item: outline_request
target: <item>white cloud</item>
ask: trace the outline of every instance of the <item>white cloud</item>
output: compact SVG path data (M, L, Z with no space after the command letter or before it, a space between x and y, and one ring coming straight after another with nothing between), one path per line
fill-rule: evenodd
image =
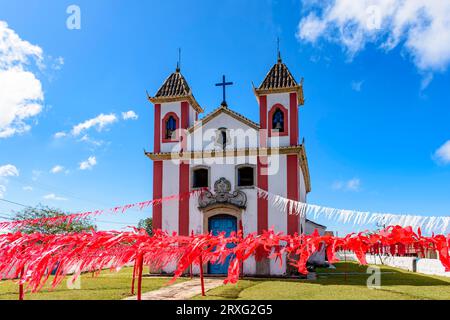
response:
M15 176L19 176L19 170L13 165L10 164L6 165L0 166L0 177L6 177Z
M41 82L37 78L34 73L28 70L31 59L37 66L42 65L43 57L43 51L39 46L33 45L26 41L21 39L15 31L9 28L6 22L0 20L0 138L6 138L29 131L32 127L25 121L38 115L42 110L42 104L44 99L44 95Z
M361 182L360 179L356 178L353 178L353 179L346 181L335 181L332 186L332 189L336 190L351 191L359 191L360 189Z
M366 43L376 43L383 49L388 51L400 45L410 56L414 63L421 72L445 71L450 62L450 2L438 0L328 0L305 7L308 13L299 23L297 37L301 41L317 42L321 38L341 44L351 58L365 47Z
M101 140L97 140L91 139L87 134L82 136L78 141L83 142L85 142L93 145L97 147L99 147L103 145L104 143L105 142Z
M19 170L14 165L9 164L1 166L0 167L0 183L4 183L0 185L0 198L3 198L6 191L6 187L7 186L3 185L8 183L8 179L5 179L8 177L19 176Z
M50 171L51 173L55 174L60 173L64 171L64 167L60 165L57 165L53 167Z
M131 111L123 112L122 111L122 116L123 120L137 120L138 118L138 116L134 111L130 110Z
M362 88L362 86L364 82L365 81L352 81L351 85L352 89L353 90L357 92L360 92Z
M434 159L439 163L444 164L450 164L450 140L448 140L438 149L436 151L434 155Z
M60 57L56 58L53 62L52 69L57 70L61 70L63 65L64 65L65 62L63 57Z
M62 201L67 201L68 199L66 198L57 196L53 193L49 194L48 194L44 196L43 195L43 199L47 200Z
M22 189L25 191L33 191L33 187L29 186L24 186Z
M102 131L104 129L109 125L113 124L114 123L118 120L116 115L112 113L113 114L108 114L106 115L102 113L96 117L88 120L77 125L73 127L72 132L73 136L78 136L85 131L94 128L98 131Z
M64 132L58 132L54 134L54 138L57 139L63 138L67 136L68 135Z
M97 163L96 158L95 156L92 156L87 159L87 160L80 163L79 168L81 170L89 170L93 168Z
M6 187L4 185L0 185L0 199L1 199L3 198L6 191Z
M32 179L33 181L37 181L40 177L42 175L42 171L38 170L32 170Z

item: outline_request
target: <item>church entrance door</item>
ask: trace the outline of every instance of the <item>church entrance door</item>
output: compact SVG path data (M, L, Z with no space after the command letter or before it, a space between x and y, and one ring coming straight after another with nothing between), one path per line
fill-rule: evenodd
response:
M213 235L218 235L224 231L228 237L233 232L237 232L237 221L236 217L228 215L214 215L209 220L209 232L213 232ZM210 274L227 274L230 260L232 256L228 256L223 264L215 263L217 264L209 263L208 270ZM236 245L228 244L227 248L232 248Z

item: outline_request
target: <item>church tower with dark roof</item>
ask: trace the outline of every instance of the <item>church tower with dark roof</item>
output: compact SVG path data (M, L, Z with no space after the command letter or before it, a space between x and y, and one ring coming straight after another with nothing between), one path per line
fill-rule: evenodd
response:
M158 154L163 153L179 153L181 154L187 150L187 142L186 133L188 128L193 126L198 117L199 113L203 113L203 110L195 99L191 90L178 65L176 71L167 78L157 92L153 97L148 97L149 101L154 104L154 153ZM172 194L177 194L185 192L189 189L189 163L183 162L176 164L167 162L165 166L162 161L158 160L153 162L153 195L154 199L158 199L162 198L164 193L168 192ZM176 231L181 235L189 235L189 202L182 201L178 209L178 219L180 227ZM157 228L164 228L163 213L163 205L153 207L153 225ZM180 171L179 181L171 181L172 185L166 184L164 190L162 182L164 171Z
M157 92L153 97L148 97L149 101L153 103L155 108L155 118L154 149L155 152L163 152L182 151L183 147L183 131L191 127L198 118L198 114L204 112L194 97L190 87L181 72L178 66L176 71L167 78Z
M261 144L267 146L294 146L299 144L298 119L298 107L304 104L302 81L298 83L282 60L279 54L277 62L269 71L259 87L254 89L259 102L260 114L260 134Z

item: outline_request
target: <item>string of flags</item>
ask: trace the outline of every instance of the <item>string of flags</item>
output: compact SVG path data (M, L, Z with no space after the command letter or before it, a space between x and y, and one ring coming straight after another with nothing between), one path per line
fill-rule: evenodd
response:
M343 209L315 205L289 199L269 192L260 188L256 188L258 197L267 199L269 203L280 211L290 214L298 215L312 219L324 218L328 220L346 224L361 225L379 224L388 226L389 225L410 226L415 229L420 228L425 231L430 232L437 231L443 233L447 231L450 225L450 216L425 216L405 214L381 213ZM52 217L2 222L0 222L0 229L10 229L19 228L26 225L36 225L68 223L84 218L93 217L108 213L116 214L120 213L122 214L131 209L143 210L151 206L158 205L164 202L182 199L187 197L197 198L206 190L200 189L176 195L172 195L167 197L115 207L104 210L98 210Z
M258 197L267 199L270 204L282 212L307 217L314 219L323 218L342 223L353 223L353 225L358 225L379 224L389 226L389 225L410 226L415 229L420 228L425 231L429 232L438 231L442 233L446 232L450 223L450 216L424 216L405 214L381 213L376 213L372 212L341 209L316 205L293 200L271 193L257 187Z
M0 222L0 229L10 229L19 228L28 225L53 225L65 223L70 224L74 221L90 217L95 217L104 214L123 214L132 209L137 209L141 211L151 206L159 205L167 201L172 201L186 198L187 197L197 197L204 191L200 189L201 190L195 190L188 192L147 201L113 207L108 209L102 210L89 211L80 213L62 215L58 216L42 218L20 220Z

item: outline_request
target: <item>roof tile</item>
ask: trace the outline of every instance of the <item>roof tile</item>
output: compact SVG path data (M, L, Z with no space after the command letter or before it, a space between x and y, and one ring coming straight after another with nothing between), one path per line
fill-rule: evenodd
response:
M167 97L181 97L190 95L191 91L187 82L181 73L177 69L177 71L171 74L165 81L156 94L154 98Z
M268 73L258 89L261 90L266 90L284 88L288 88L295 87L298 85L296 81L290 72L285 64L280 59L271 69Z

